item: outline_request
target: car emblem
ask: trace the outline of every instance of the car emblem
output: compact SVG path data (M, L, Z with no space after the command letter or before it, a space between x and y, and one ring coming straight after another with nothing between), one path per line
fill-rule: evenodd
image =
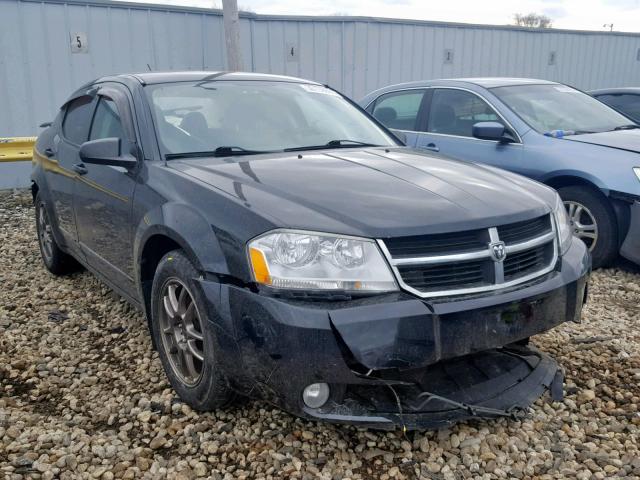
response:
M506 258L506 254L505 243L501 241L496 241L498 242L493 242L489 244L489 248L492 259L496 262L502 262Z

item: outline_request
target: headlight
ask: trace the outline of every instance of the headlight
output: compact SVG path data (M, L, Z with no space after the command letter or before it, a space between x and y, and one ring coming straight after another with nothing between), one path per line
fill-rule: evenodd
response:
M276 231L254 239L248 245L250 261L254 278L257 283L277 288L294 289L374 292L393 291L397 290L397 285L390 269L374 240L295 231Z
M633 170L638 179L639 181L640 179L640 167L634 167Z
M563 202L559 195L556 195L556 204L554 210L554 215L559 243L560 255L564 255L571 245L573 235L570 220Z

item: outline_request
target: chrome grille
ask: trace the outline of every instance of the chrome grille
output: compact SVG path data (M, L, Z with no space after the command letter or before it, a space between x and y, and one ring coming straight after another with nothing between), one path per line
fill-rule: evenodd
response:
M533 279L552 270L557 258L557 250L555 228L552 217L548 214L534 219L488 228L455 233L405 237L377 241L391 265L397 280L404 289L422 297L432 297L480 292L503 288Z

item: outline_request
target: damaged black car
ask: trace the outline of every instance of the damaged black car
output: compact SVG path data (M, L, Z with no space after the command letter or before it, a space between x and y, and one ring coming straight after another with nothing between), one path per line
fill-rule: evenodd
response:
M39 244L44 264L54 274L64 274L82 265L146 314L153 340L171 384L182 400L197 410L223 408L240 396L260 398L305 418L383 428L434 428L466 418L512 416L528 408L545 390L562 397L562 370L553 358L528 345L528 338L567 321L579 321L591 262L585 244L573 237L562 201L553 189L514 174L404 147L392 133L342 95L323 85L289 77L242 73L175 72L122 75L101 78L77 90L62 106L55 120L38 138L34 153L33 188Z

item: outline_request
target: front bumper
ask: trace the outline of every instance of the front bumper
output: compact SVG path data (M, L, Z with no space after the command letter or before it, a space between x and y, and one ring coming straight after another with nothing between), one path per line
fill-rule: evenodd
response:
M548 388L561 382L558 365L548 356L527 348L514 352L503 347L547 330L563 322L579 320L590 266L589 256L583 243L575 240L566 255L559 260L556 270L528 284L489 294L431 301L403 293L397 293L338 302L286 300L259 294L239 287L202 280L200 286L208 304L208 317L217 332L219 359L234 388L245 395L261 397L295 414L311 418L385 428L403 425L408 428L432 428L471 416L493 417L526 408ZM302 391L308 384L328 382L332 393L330 400L320 409L309 409L302 401ZM471 364L481 367L478 375L469 375ZM422 406L427 395L433 397Z
M637 201L630 206L630 218L629 229L624 241L621 246L620 253L623 257L639 265L640 265L640 201Z

